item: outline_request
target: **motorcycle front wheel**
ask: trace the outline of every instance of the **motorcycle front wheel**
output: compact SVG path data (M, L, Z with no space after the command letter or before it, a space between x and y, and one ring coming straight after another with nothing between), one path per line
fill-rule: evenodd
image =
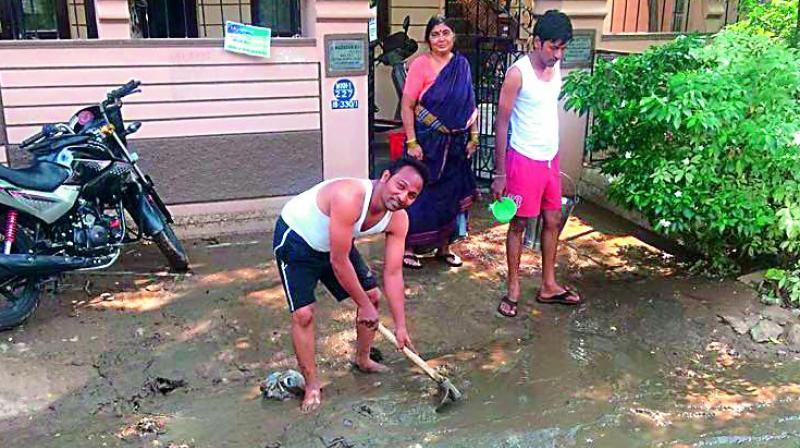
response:
M182 244L174 232L170 224L164 222L164 229L151 237L167 260L172 271L177 272L187 272L189 269L189 260L185 250Z
M159 208L152 196L147 196L147 199L163 225L163 229L151 237L167 260L171 271L181 273L189 271L189 258L182 244L175 233L169 221Z
M42 290L40 279L36 277L17 277L0 284L0 331L14 328L22 324L33 314L39 303Z

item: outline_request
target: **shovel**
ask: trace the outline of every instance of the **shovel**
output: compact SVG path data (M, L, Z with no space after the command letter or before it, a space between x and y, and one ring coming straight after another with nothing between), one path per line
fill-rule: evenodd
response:
M421 369L433 380L437 383L441 399L436 408L437 412L449 404L456 401L460 400L462 396L461 392L451 383L449 379L441 375L428 365L422 358L407 347L403 347L403 353L417 366ZM390 342L396 346L396 339L393 333L380 323L378 323L378 331Z

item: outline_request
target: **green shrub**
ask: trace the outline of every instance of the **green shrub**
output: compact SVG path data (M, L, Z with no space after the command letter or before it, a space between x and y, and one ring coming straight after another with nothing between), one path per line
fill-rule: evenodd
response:
M599 62L594 73L572 72L563 85L567 108L592 113L593 122L586 146L589 151L610 151L610 156L600 167L611 181L608 193L612 200L644 214L658 231L685 243L704 254L719 273L743 262L794 263L800 252L800 129L800 53L769 37L725 30L712 39L686 36L666 45L608 63Z
M739 22L730 26L732 30L748 34L760 34L785 40L791 44L797 45L800 41L800 36L797 35L798 29L798 0L772 0L768 1L746 0L739 3Z
M772 268L766 271L764 277L764 281L761 286L762 294L762 301L769 304L786 304L796 307L800 307L800 266L794 266L793 268L785 269Z

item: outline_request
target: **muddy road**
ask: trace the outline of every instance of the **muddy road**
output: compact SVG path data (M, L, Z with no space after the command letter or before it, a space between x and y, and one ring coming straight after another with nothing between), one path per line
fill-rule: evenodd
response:
M433 409L432 383L381 339L376 343L392 373L366 376L349 368L355 336L353 308L339 305L319 290L318 359L325 384L322 410L309 416L299 413L299 401L274 402L261 399L258 384L269 372L296 367L291 346L288 311L270 251L271 234L249 234L188 242L194 274L176 277L158 274L163 264L155 246L142 246L125 255L113 274L67 276L24 328L0 334L0 447L33 447L491 447L800 446L800 364L795 353L776 344L756 344L721 323L718 315L761 307L752 291L738 282L694 278L684 273L677 259L643 242L632 229L606 215L584 207L561 236L567 242L559 254L559 275L582 291L587 303L577 308L538 305L533 300L538 280L538 256L524 254L523 302L517 319L497 318L494 310L504 290L504 228L479 218L469 241L458 246L466 265L453 271L430 259L422 271L406 272L408 327L417 348L465 393L465 401L438 414ZM383 245L375 241L358 245L378 271Z

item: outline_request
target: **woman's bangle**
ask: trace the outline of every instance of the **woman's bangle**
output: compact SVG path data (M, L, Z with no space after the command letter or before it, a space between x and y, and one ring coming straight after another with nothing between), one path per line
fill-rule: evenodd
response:
M413 139L406 141L406 144L407 148L418 148L419 146L419 145L416 139Z

